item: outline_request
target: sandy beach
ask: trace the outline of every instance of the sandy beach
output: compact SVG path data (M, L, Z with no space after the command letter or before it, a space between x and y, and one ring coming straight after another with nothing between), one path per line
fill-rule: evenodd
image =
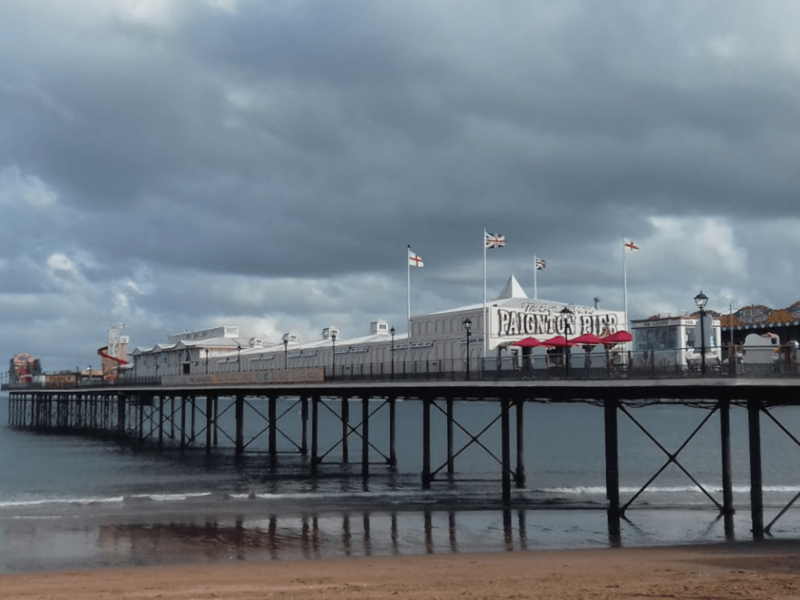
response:
M449 555L443 556L364 557L339 559L219 564L170 567L152 567L10 574L0 576L0 598L35 600L44 599L210 599L231 600L265 598L356 598L360 599L413 598L437 599L464 598L501 599L544 598L682 598L689 599L796 598L800 593L800 542L762 542L680 547Z

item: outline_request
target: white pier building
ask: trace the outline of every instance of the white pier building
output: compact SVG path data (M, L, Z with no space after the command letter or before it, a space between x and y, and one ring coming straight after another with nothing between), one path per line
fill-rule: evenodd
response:
M242 335L237 326L224 326L172 335L167 342L148 348L136 348L131 354L132 363L127 376L142 377L182 376L322 367L340 373L387 373L391 367L396 373L423 371L464 371L469 357L472 368L479 368L483 359L489 359L493 368L518 368L521 356L545 356L544 348L527 349L512 347L512 342L532 337L542 342L555 336L575 337L588 333L600 336L624 329L625 314L621 312L528 298L513 275L500 295L486 304L474 304L432 314L411 316L409 334L396 333L390 324L381 320L370 323L368 332L358 337L343 337L336 326L325 327L318 339L302 340L296 334L286 333L280 341L266 341L260 338ZM582 351L578 360L583 364Z

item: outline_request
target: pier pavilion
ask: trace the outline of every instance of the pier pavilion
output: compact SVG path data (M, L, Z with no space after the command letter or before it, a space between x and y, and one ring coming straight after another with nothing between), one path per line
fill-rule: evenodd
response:
M243 336L234 325L171 335L167 342L148 347L137 347L131 354L132 364L123 371L126 377L139 379L165 376L322 368L346 375L364 371L366 366L378 365L404 373L420 371L466 371L468 363L475 369L489 361L499 368L520 368L523 356L536 356L543 365L546 353L544 348L530 353L525 349L515 347L513 343L526 338L534 338L543 342L556 336L577 337L586 334L602 335L615 333L624 326L623 312L529 298L513 275L498 297L484 305L474 304L426 315L411 316L409 333L399 333L388 322L379 320L370 323L368 332L360 336L345 338L336 326L325 327L318 339L302 341L296 333L286 333L280 341L267 341L257 336ZM584 353L580 352L574 359L576 366L584 366ZM602 357L602 347L591 351Z

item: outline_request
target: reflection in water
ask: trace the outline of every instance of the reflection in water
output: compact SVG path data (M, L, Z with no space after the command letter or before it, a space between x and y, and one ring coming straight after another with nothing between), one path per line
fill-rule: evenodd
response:
M370 516L368 512L364 512L363 517L364 541L364 552L366 556L371 556L370 526Z
M526 515L525 511L521 510L518 513L518 526L520 549L523 550L528 550L527 542L526 521Z
M314 559L332 556L411 554L446 552L457 553L463 550L475 551L474 542L466 542L464 549L459 544L458 512L452 511L442 514L427 510L422 512L362 513L360 529L347 513L337 517L326 515L322 519L316 514L280 519L275 514L266 519L248 521L240 516L230 521L208 520L203 523L172 523L163 525L121 524L100 526L98 544L102 550L115 553L123 551L136 563L188 562L230 560L247 560ZM496 525L498 517L502 517L502 538L491 545L510 551L527 549L525 510L506 510L487 513L485 528L471 535L490 536L501 528ZM514 528L514 512L518 512Z
M351 541L350 524L349 515L345 514L343 517L342 530L342 545L346 556L350 556L352 552L351 551Z
M455 511L450 511L448 514L448 523L450 547L452 552L457 552L456 529Z

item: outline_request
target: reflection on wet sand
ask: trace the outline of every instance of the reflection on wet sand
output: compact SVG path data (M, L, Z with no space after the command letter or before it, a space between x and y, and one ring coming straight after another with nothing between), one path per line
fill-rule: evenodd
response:
M167 524L112 524L99 526L98 546L106 552L128 554L131 562L143 564L174 562L241 560L315 559L339 555L350 556L453 553L476 550L472 539L463 549L459 542L458 512L454 511L442 512L425 511L420 512L362 513L359 518L348 513L336 515L311 514L290 518L272 515L265 519L249 519L237 517L230 521L211 519L201 522L174 522ZM502 533L495 524L500 514L494 513L487 518L484 535L498 537L495 541L483 540L494 546L510 551L527 549L527 535L525 531L525 511L502 510ZM514 528L514 512L518 518Z

